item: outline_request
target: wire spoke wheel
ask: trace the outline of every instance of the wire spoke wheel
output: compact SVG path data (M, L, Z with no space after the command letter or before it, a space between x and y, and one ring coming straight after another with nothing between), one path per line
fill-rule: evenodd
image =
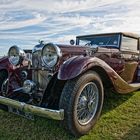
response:
M91 82L89 83L87 83L83 88L83 90L82 90L78 100L77 107L77 117L78 121L81 125L85 125L89 123L95 115L95 114L97 110L98 103L99 97L98 89L95 83Z
M67 81L62 92L60 100L59 107L60 109L64 109L64 117L63 124L66 128L70 132L76 136L81 136L88 133L96 123L101 113L102 107L103 105L104 93L102 81L100 77L96 72L92 71L88 71L82 75L80 75L74 79Z

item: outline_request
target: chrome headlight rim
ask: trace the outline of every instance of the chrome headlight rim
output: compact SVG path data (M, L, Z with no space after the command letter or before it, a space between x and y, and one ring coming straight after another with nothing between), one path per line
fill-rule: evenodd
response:
M61 57L62 57L62 53L60 48L55 44L51 43L47 43L47 45L46 43L42 49L41 54L41 56L42 62L44 66L50 69L54 68L58 63ZM49 65L44 59L44 54L43 54L45 50L47 47L53 47L56 53L56 58L53 59L56 59L54 64Z
M13 65L16 66L20 64L21 64L24 59L26 55L24 51L25 50L23 50L17 46L15 45L13 46L11 46L8 51L9 62ZM11 52L12 51L14 50L16 54L17 55L12 55Z

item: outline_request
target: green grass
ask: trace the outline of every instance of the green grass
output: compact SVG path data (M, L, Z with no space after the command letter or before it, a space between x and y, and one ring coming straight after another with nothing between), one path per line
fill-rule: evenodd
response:
M100 118L95 127L91 130L89 134L78 139L80 140L140 140L140 92L135 92L137 93L133 93L125 95L120 95L112 93L110 93L106 95L103 109L102 114ZM37 117L36 121L33 121L27 120L21 117L2 111L0 111L0 140L70 140L76 140L77 138L71 136L68 132L64 130L59 121L50 120L38 117Z

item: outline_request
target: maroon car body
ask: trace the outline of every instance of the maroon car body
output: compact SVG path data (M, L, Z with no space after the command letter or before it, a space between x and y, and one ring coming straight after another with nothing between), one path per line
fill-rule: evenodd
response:
M18 47L12 47L13 50L9 50L9 56L0 59L0 87L1 85L0 94L0 100L1 108L17 114L25 116L31 119L33 114L58 120L63 120L65 125L72 134L79 136L86 134L95 124L100 115L103 103L103 99L104 89L112 89L121 94L125 94L140 89L140 62L139 58L140 52L140 45L139 36L131 33L107 33L105 34L99 34L80 36L76 37L76 45L63 45L50 43L46 44L42 42L34 47L33 51L25 50L27 56L20 56ZM12 64L20 60L16 65Z

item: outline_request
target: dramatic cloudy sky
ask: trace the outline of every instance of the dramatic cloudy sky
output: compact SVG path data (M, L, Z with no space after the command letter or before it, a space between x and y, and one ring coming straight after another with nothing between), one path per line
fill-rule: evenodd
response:
M134 32L140 34L140 0L0 0L0 55L5 54L10 46L15 44L20 46L22 48L32 48L40 39L49 42L54 42L69 43L69 39L73 38L77 35L89 34L105 32L123 31Z

